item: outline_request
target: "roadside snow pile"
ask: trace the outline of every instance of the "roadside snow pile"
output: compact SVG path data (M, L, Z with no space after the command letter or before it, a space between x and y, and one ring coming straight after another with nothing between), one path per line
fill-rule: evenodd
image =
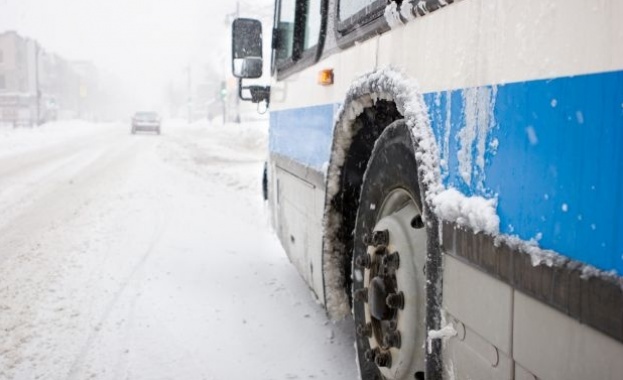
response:
M190 124L180 120L171 120L163 123L163 136L176 144L162 144L158 146L160 156L166 161L182 167L186 170L201 177L217 181L233 189L240 190L249 189L258 195L262 194L260 190L261 182L256 180L255 176L262 172L267 153L268 121L262 121L237 124L231 123L224 124L201 121Z
M191 125L192 128L206 128L209 134L217 138L223 142L228 142L231 147L235 146L253 151L261 151L262 155L266 153L266 149L268 128L268 120L260 120L258 121L239 123L225 123L225 124L214 122L198 122Z
M92 134L95 128L103 129L111 125L105 124L97 124L85 121L77 121L63 121L47 123L36 127L0 128L0 156L5 156L34 150L64 142Z
M459 225L473 229L474 233L483 232L493 235L498 234L500 221L496 211L497 203L497 199L488 199L478 196L467 197L452 187L441 192L433 197L433 202L435 214L440 218L446 221L453 222Z
M170 132L179 131L186 131L193 135L192 143L205 148L205 154L213 154L217 153L228 161L247 161L250 159L262 159L266 156L268 136L268 121L264 120L251 122L239 123L233 123L209 122L204 120L195 122L191 124L187 124L183 121L177 120L166 121L165 128L165 134L170 128Z

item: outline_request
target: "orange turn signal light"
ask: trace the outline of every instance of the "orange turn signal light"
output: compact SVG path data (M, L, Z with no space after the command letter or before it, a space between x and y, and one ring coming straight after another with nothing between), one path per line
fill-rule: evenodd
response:
M324 69L320 71L319 72L317 78L317 83L320 85L325 86L332 85L334 82L334 76L333 69Z

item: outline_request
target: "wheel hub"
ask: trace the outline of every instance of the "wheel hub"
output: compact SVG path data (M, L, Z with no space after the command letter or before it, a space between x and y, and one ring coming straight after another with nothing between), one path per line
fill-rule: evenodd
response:
M368 298L370 313L376 320L389 320L395 316L395 312L387 304L386 300L389 293L388 290L392 288L392 280L385 277L377 276L370 282L368 294Z
M412 379L415 372L423 370L424 364L424 308L417 305L424 305L424 292L425 286L423 269L425 261L426 233L419 223L412 224L414 219L421 218L421 213L406 191L397 190L388 195L380 209L377 223L365 240L368 250L355 259L355 270L362 272L361 281L363 286L355 292L355 302L362 302L364 307L365 322L357 327L357 334L368 339L370 348L365 354L366 359L376 365L386 379Z

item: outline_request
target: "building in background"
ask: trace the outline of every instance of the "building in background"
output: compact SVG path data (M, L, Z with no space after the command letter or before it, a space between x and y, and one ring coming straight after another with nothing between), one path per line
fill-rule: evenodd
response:
M0 125L23 126L31 126L54 120L80 118L94 120L99 118L95 105L98 100L99 89L97 68L93 64L83 61L68 61L58 55L45 51L37 41L24 37L13 31L0 33Z
M34 62L35 50L35 43L31 40L23 38L14 32L6 32L0 35L0 123L13 125L32 124L36 119L36 107L37 103Z
M70 65L72 69L76 74L76 81L75 85L77 95L74 107L77 113L77 118L92 120L96 120L100 119L100 115L98 115L97 108L99 99L99 75L96 66L90 62L86 61L71 61Z

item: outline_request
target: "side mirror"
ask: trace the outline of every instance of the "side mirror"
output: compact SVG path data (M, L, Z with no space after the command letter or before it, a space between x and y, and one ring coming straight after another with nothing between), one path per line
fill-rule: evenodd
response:
M232 75L238 78L258 78L262 76L262 68L263 64L262 53L262 27L260 21L253 19L238 18L233 21L232 30Z

